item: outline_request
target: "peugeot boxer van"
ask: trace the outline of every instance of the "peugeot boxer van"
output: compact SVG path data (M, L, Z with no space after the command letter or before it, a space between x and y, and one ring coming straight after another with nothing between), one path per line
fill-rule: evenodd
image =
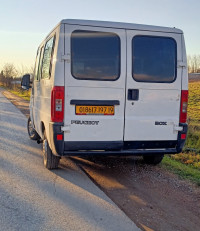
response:
M51 31L38 48L33 81L30 82L30 75L23 76L22 86L27 89L32 88L30 104L30 117L28 121L28 133L31 138L43 143L44 165L49 169L57 168L61 157L67 155L71 156L96 155L141 155L146 163L157 164L161 162L164 154L180 153L186 140L187 127L188 78L185 46L183 32L175 28L171 28L124 23L80 20L68 20L63 20Z

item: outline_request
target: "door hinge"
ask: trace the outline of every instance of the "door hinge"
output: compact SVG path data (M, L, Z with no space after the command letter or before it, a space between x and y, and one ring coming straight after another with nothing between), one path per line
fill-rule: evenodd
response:
M177 67L182 68L186 68L187 66L187 64L186 63L182 61L178 61L177 63Z
M67 61L65 62L70 63L70 54L66 54L68 55L62 55L61 57L61 61Z
M61 131L68 133L70 133L70 125L66 125L66 126L61 127Z
M183 131L183 127L179 126L174 125L176 126L174 126L174 131Z

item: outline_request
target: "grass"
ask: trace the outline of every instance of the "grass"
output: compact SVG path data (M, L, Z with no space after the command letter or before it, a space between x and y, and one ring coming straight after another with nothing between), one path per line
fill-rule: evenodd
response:
M8 91L24 99L28 101L30 101L30 91L23 90L19 89L14 90L8 89Z
M189 83L189 92L188 109L188 114L189 122L191 119L191 121L195 123L195 122L200 121L200 81L196 82L193 82Z
M197 153L199 153L200 151L200 125L193 122L194 123L189 122L189 127L187 137L186 143L184 149L184 151L193 150Z
M178 161L186 165L188 165L197 169L200 170L200 154L195 152L190 151L188 152L184 152L179 154L173 155L171 155L171 159Z
M200 81L196 82L193 82L189 83L189 91L188 110L188 120L189 128L186 141L185 150L190 149L195 149L197 153L200 151Z
M21 89L20 85L19 87L15 87L15 89L13 89L3 86L0 82L0 87L1 87L14 94L28 101L30 101L31 90L28 91L26 90Z
M194 168L194 167L190 165L186 165L176 160L175 160L169 156L165 156L162 162L162 166L167 169L176 174L182 179L185 179L190 181L200 186L200 169Z

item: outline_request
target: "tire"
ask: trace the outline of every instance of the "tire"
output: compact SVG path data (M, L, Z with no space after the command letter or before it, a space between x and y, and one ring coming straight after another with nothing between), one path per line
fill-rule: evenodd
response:
M40 138L40 137L33 127L32 124L32 120L31 122L30 115L27 122L27 127L29 138L32 140L39 140Z
M160 154L156 155L145 155L144 154L143 159L146 164L152 165L156 165L160 163L161 163L162 159L163 159L164 155L158 155Z
M59 156L55 156L52 152L52 150L50 149L48 141L46 137L46 134L44 134L43 147L43 158L44 166L48 169L57 169L59 164L60 158Z

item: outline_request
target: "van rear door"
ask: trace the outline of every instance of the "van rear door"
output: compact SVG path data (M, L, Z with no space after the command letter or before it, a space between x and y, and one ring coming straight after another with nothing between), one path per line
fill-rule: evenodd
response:
M177 140L177 128L179 124L180 99L181 93L181 81L182 69L178 67L179 61L182 61L181 34L168 33L145 31L141 31L127 30L127 74L126 95L125 118L125 124L124 141L162 141Z
M64 123L65 131L64 140L69 142L68 149L98 149L97 141L108 143L110 149L112 140L114 143L113 147L118 148L118 144L123 145L124 114L125 94L126 60L126 39L125 30L121 29L116 29L77 25L71 25L65 24L65 53L64 57L65 61L65 104ZM99 148L106 148L101 142ZM91 146L88 142L92 141L94 145ZM70 148L70 141L72 145Z

